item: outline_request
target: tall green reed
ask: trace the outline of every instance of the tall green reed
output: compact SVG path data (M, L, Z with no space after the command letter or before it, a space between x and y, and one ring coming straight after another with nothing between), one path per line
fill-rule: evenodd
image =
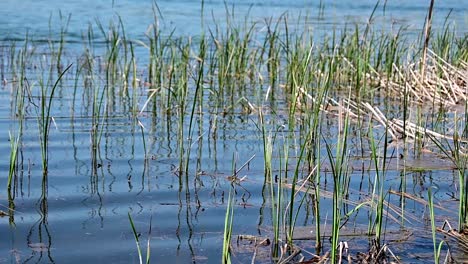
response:
M215 25L215 29L209 31L211 36L211 44L214 49L212 60L215 59L210 64L208 72L215 75L212 92L216 105L219 114L224 115L233 111L238 105L239 100L244 97L246 84L247 80L252 80L251 64L257 54L257 48L253 46L256 23L249 24L247 15L241 25L237 25L235 16L234 11L226 7L226 23L225 27L218 24Z
M451 160L455 167L459 182L459 198L458 221L458 229L461 231L468 229L468 179L467 175L468 157L464 152L463 147L466 143L468 133L467 126L468 116L467 105L465 102L465 113L463 118L459 118L455 113L454 118L454 131L452 140L444 139L440 139L429 135L429 138L446 157ZM459 124L463 124L461 128Z
M11 136L13 135L9 131L10 149L9 170L8 174L7 185L8 207L9 211L8 213L10 225L14 225L14 215L16 207L14 200L15 198L15 192L13 186L14 181L16 181L18 173L18 159L19 145L21 144L22 134L21 127L19 132L18 130L16 137Z
M276 179L273 178L273 169L272 165L273 151L273 147L276 136L271 133L273 132L268 132L267 129L262 109L259 110L260 127L262 134L263 147L264 167L264 174L265 180L268 184L271 207L271 220L273 228L273 240L272 244L273 250L272 255L275 259L279 254L279 245L281 225L282 199L282 183L283 179L282 176L283 174L281 168L278 178ZM284 168L284 172L288 169Z
M438 245L437 242L437 230L435 220L434 205L433 198L432 187L428 187L428 205L430 216L431 227L431 231L433 243L434 263L436 264L440 263L440 258L442 247L444 243L443 239Z
M343 203L343 194L348 191L345 188L345 183L348 179L348 159L349 153L348 146L349 120L349 112L341 113L340 118L340 123L338 126L339 131L336 143L335 151L335 155L333 155L332 145L325 140L325 145L328 156L328 161L330 162L331 172L333 180L333 197L332 222L331 253L331 263L337 263L339 238L339 234L341 225L341 211Z
M369 225L369 235L373 229L375 232L375 237L376 245L380 246L381 242L381 237L383 233L384 213L384 201L385 197L384 190L385 176L387 171L386 169L388 141L387 138L388 127L383 135L382 139L384 142L382 150L380 152L375 141L375 135L371 124L369 127L369 135L371 155L371 160L373 163L375 174L374 180L372 184L372 193L371 204L374 209L374 213L373 211L370 216L375 215L371 222L374 224Z
M14 178L17 173L18 152L19 148L20 140L21 136L21 132L17 132L19 133L14 138L11 133L9 131L10 150L9 171L7 181L7 191L10 198L12 198L13 197L12 192L12 183Z
M188 161L190 157L192 143L193 141L193 125L197 109L200 116L203 112L203 85L206 50L206 44L204 35L202 35L199 46L199 52L196 57L198 69L196 73L195 84L195 91L193 95L192 101L192 105L190 115L188 129L188 145L187 150L185 167L184 171L187 176L189 168L189 163ZM201 131L203 125L202 124L203 117L201 115L199 118L199 131Z
M55 93L62 79L67 72L72 66L70 63L60 74L53 85L51 87L47 87L43 80L39 80L41 90L39 100L40 98L38 113L38 118L39 136L41 148L42 163L43 173L46 174L48 173L48 164L49 154L48 145L49 141L50 127L52 120L51 111Z
M85 95L88 99L84 101L86 108L91 108L89 115L91 119L90 136L90 151L92 174L95 177L98 173L98 169L100 166L99 157L100 159L100 145L102 137L105 116L104 112L106 107L105 106L108 99L106 96L107 92L107 86L108 78L106 78L106 83L102 88L101 85L100 79L97 75L100 71L101 66L100 61L96 60L95 50L96 46L94 42L96 37L92 25L89 25L88 30L83 37L84 47L84 51L79 60L79 64L77 67L76 75L81 76L83 83L84 91ZM73 92L72 118L74 118L75 112L75 103L78 90L78 79L76 79ZM105 29L101 28L102 32Z
M222 259L222 263L225 264L230 264L231 262L231 242L232 232L234 217L234 211L235 193L235 189L234 185L232 185L229 191L228 201L227 204L225 217L224 228L223 242Z
M55 50L55 45L57 41L54 39L56 34L53 32L55 24L53 24L52 15L49 18L49 46L52 56L55 57L56 67L58 73L65 69L63 69L62 61L62 57L64 50L66 40L65 39L67 34L68 28L71 18L71 13L65 18L61 11L59 11L59 16L60 30L57 50Z
M12 117L18 120L15 132L9 131L10 150L9 170L7 184L7 189L10 201L14 196L12 189L12 184L18 172L18 152L22 143L24 122L26 115L26 103L29 96L29 84L26 77L26 71L27 55L25 54L28 43L28 37L26 36L24 47L19 52L17 56L17 63L11 62L13 72L18 80L17 84L13 90L11 103L12 113ZM13 45L11 52L13 53L11 56L15 57L14 47ZM19 73L15 71L19 69Z

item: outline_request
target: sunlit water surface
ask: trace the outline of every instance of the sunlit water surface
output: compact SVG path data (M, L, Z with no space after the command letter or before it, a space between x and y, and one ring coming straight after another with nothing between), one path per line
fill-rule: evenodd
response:
M271 237L271 214L269 190L264 178L263 145L257 114L240 113L216 117L207 110L198 117L196 139L192 145L188 178L179 174L178 116L172 115L141 113L138 124L130 113L132 103L123 97L107 104L114 110L103 126L97 170L93 169L90 132L92 125L90 98L81 84L74 96L72 79L67 79L54 104L53 120L49 142L49 171L46 183L42 175L41 158L35 106L29 105L20 154L20 175L15 183L14 215L0 218L0 263L138 263L137 250L127 213L131 213L144 248L149 237L152 259L159 263L220 263L226 209L233 163L239 168L252 157L251 162L238 173L244 179L237 188L234 212L233 235L246 234ZM120 17L130 38L144 41L147 28L154 20L153 1L103 0L63 1L2 0L0 4L0 46L7 47L14 42L21 46L26 35L35 40L59 39L60 22L59 10L64 18L71 14L71 20L66 33L67 45L65 60L73 63L83 48L82 40L90 24L100 21L104 26ZM288 17L309 16L309 25L320 35L349 23L367 23L376 1L323 1L324 10L318 1L235 1L234 15L240 23L247 15L250 23L271 18L277 19L287 11ZM226 24L226 8L231 8L233 1L204 1L202 20L200 1L158 1L157 15L163 33L167 35L173 30L177 36L200 36L202 23L209 28ZM411 260L422 258L431 261L432 243L426 208L410 199L405 206L407 219L402 227L389 219L387 240L396 256ZM437 185L436 202L444 204L445 210L438 213L455 219L456 205L446 193L454 192L457 180L450 169L407 172L392 169L386 176L387 189L398 190L404 177L407 191L416 197L427 197L427 187ZM12 117L11 102L12 98L10 70L7 65L8 51L1 49L2 79L8 80L0 88L0 148L4 158L0 160L0 210L7 212L8 202L6 191L10 148L9 131L16 129L16 121ZM375 13L375 23L388 30L404 25L417 35L423 26L428 1L387 1L384 9L382 3ZM441 29L447 14L462 34L466 33L468 3L462 1L436 1L434 28ZM369 189L367 180L375 174L360 170L358 161L351 178L351 200L365 199ZM297 226L310 230L314 222L310 206L304 205L300 211ZM255 249L234 244L234 261L241 263L249 262ZM351 237L347 240L353 252L366 251L367 237ZM364 210L349 220L367 227L368 213ZM259 262L270 262L268 247L256 256ZM140 94L139 108L145 103L146 92L143 88L136 92ZM314 242L306 240L299 245L313 252ZM399 196L393 195L387 200L399 208ZM331 211L322 213L323 223L330 223ZM330 191L331 179L329 174L323 188ZM323 197L323 209L331 206L330 199ZM142 68L148 60L143 56L137 59ZM217 120L217 132L212 131L213 117ZM408 228L412 235L399 231ZM391 213L400 221L397 211ZM32 74L40 69L27 69ZM332 138L333 130L326 134Z

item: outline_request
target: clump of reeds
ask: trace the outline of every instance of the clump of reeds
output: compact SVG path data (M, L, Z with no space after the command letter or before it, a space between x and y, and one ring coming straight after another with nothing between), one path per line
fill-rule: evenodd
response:
M365 26L349 25L317 40L312 30L299 26L311 22L306 19L292 26L288 15L250 23L247 16L239 25L233 12L227 8L226 25L216 25L203 31L199 38L177 37L175 31L164 37L157 21L159 13L157 6L153 5L155 22L146 33L146 39L137 41L128 38L122 18L106 27L97 20L97 28L104 40L104 56L98 59L93 26L85 33L83 55L77 59L71 116L75 115L79 81L83 81L83 107L91 117L90 142L93 177L101 165L99 161L101 144L106 122L119 110L132 120L133 128L140 127L145 157L152 150L145 143L144 127L140 120L147 116L162 129L168 140L175 134L177 164L176 173L179 177L179 191L190 191L189 180L201 170L202 142L209 121L209 136L216 146L223 119L259 113L259 140L263 142L264 194L270 200L273 256L276 261L292 260L298 255L294 243L294 231L304 208L313 208L316 250L319 255L327 251L323 242L322 216L332 212L331 242L328 255L332 263L340 262L340 230L352 215L362 209L370 210L368 234L373 234L372 250L384 250L383 239L387 190L385 183L390 142L405 141L405 148L419 144L437 149L452 160L459 176L459 228L467 229L468 181L466 177L467 109L467 36L459 38L447 27L431 46L429 13L423 48L413 51L405 36L405 27L388 32L373 29L374 15L380 4L376 4ZM69 18L61 30L60 40L49 44L57 70L53 75L50 67L43 71L53 77L39 81L38 115L43 171L48 173L48 145L55 95L71 65L63 69L63 55ZM19 88L14 96L20 131L11 135L10 165L7 189L11 193L17 166L25 99L32 88L25 82L26 61L30 55L25 47L16 58L12 55L11 64L17 66ZM369 199L362 202L350 201L350 159L352 153L372 163L373 174L369 173ZM231 262L230 243L233 231L235 189L231 187L229 194L224 227L222 263ZM453 117L453 127L448 133L441 116L450 108L457 108ZM135 49L146 48L148 66L140 67ZM140 263L143 262L138 236L129 213L129 218L137 245ZM423 104L429 104L441 112L432 111L429 117L424 115ZM394 102L401 103L400 113L392 113L388 110ZM331 198L332 208L324 208L320 201ZM331 190L324 189L329 174L332 180ZM382 255L374 254L369 259L381 260ZM344 209L348 204L355 207L345 213ZM321 2L319 16L323 16L324 8ZM199 151L195 153L191 149L198 143ZM421 54L422 58L416 63L411 62ZM129 102L120 109L118 102ZM195 157L198 161L195 168L192 161ZM146 261L149 262L149 240ZM432 195L428 201L432 208ZM436 218L431 210L431 219Z

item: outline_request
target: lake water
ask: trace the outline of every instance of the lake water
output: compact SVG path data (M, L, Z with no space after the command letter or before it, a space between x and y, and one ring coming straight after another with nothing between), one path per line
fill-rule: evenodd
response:
M87 30L87 24L98 20L105 24L118 14L122 19L130 36L136 38L143 38L148 25L153 22L152 1L148 0L127 1L119 0L47 1L25 1L5 0L1 2L0 19L0 25L1 39L22 39L27 31L36 38L49 37L49 17L53 16L52 24L57 23L58 11L62 11L63 16L72 15L68 32L68 38L77 40L81 39L81 34ZM311 16L312 25L319 31L341 26L345 23L354 22L366 23L377 1L372 0L346 1L309 1L297 0L285 2L281 1L229 1L213 0L204 2L204 20L208 25L212 24L214 18L222 21L225 16L225 7L235 6L236 17L242 20L249 11L250 16L254 21L277 17L286 12L293 17L299 14ZM176 29L175 34L197 36L200 32L201 1L188 1L156 1L161 13L161 26L169 30ZM429 1L418 0L414 1L391 0L381 1L380 6L376 13L376 17L386 16L390 21L406 25L415 30L420 30L423 25ZM450 20L457 24L462 31L466 26L467 5L457 0L436 1L434 23L435 27L440 27L450 12ZM323 4L323 16L319 16ZM52 27L52 31L60 29Z
M271 206L264 175L263 143L257 115L239 112L216 116L205 109L196 114L196 140L191 141L189 175L183 178L178 170L181 149L179 143L179 117L159 111L156 116L145 110L136 119L132 113L134 104L128 97L114 97L105 104L113 113L101 128L100 157L93 159L91 130L94 124L92 96L81 83L75 91L73 78L65 76L65 84L58 92L51 114L53 118L49 143L49 169L46 183L42 174L41 157L36 105L32 101L27 107L22 144L19 159L20 172L15 184L14 215L0 217L0 263L138 263L137 250L128 217L130 212L145 249L147 237L151 237L151 258L156 263L220 263L227 201L231 183L228 177L233 174L233 162L239 167L248 162L239 173L244 179L237 188L233 233L267 237L271 235ZM0 149L4 157L0 162L0 210L8 212L9 203L6 186L9 168L10 141L8 132L17 130L17 122L12 106L14 81L8 61L9 49L13 42L21 46L27 33L31 39L40 41L38 51L27 69L31 84L37 87L41 71L47 64L47 39L60 40L59 10L65 17L72 14L65 38L67 42L63 61L74 63L80 58L88 25L99 21L106 26L120 15L129 38L145 42L148 26L154 21L153 2L140 0L31 1L2 0L0 4L0 57L2 82L0 90ZM200 36L202 23L212 29L226 22L226 7L234 5L235 17L240 24L247 15L251 23L272 17L276 19L286 12L293 19L300 15L309 17L309 25L321 35L350 23L365 24L375 5L375 1L366 0L344 1L226 1L204 1L204 19L201 18L201 1L181 1L158 1L159 21L163 34L167 36L173 29L176 36ZM381 3L376 12L375 23L388 30L395 26L407 25L410 32L419 33L422 29L429 1L389 1ZM408 224L416 235L401 244L393 244L392 251L404 260L424 259L431 262L432 244L426 218L426 207L410 200L406 206L414 224ZM455 189L456 182L451 167L406 173L408 190L415 196L423 197L434 179L440 189L436 194L441 203L450 200L445 194ZM434 29L441 29L447 14L461 36L468 31L468 1L436 1ZM251 262L253 248L238 246L233 249L233 261L237 263ZM352 197L359 199L363 176L368 178L368 172L352 171ZM389 188L397 189L404 171L394 170L387 176ZM148 93L144 85L135 91L138 110L143 108ZM308 208L299 211L299 226L313 226ZM149 63L144 49L136 47L138 64L143 68ZM355 251L365 251L366 238L351 238ZM442 214L455 219L456 203L450 203ZM287 123L287 114L278 114L275 127ZM257 256L258 263L269 263L268 249L262 249L267 256ZM307 241L300 245L306 250L313 251L313 241ZM367 220L364 212L356 216L356 222ZM331 218L331 213L324 211L322 215L325 222ZM331 206L331 200L324 198L323 207ZM389 235L388 242L400 239L397 235ZM96 81L97 85L106 86L103 77ZM391 196L390 202L398 203L398 196ZM186 121L182 130L186 135L188 130ZM213 132L213 122L217 122L217 132ZM409 252L407 246L421 249ZM331 129L326 136L334 138ZM148 73L142 70L141 79Z

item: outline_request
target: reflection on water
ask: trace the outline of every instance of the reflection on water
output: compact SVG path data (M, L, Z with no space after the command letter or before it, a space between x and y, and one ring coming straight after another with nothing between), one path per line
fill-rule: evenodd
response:
M178 87L190 86L185 94L161 89L148 90L146 84L148 57L146 48L135 47L135 61L124 65L141 65L134 77L135 86L111 81L105 56L109 54L108 46L91 37L87 39L87 24L98 20L105 25L119 14L131 39L143 40L154 15L151 1L50 1L46 2L4 0L0 5L0 39L1 77L6 80L0 87L0 126L2 130L0 145L3 153L10 153L9 131L18 131L18 117L23 114L21 143L18 147L18 164L12 190L0 193L0 208L6 215L0 219L0 262L57 263L105 262L116 263L137 262L136 248L127 215L131 213L142 240L151 237L151 255L159 262L219 262L228 192L231 185L236 187L234 226L235 233L268 236L272 233L271 189L264 172L264 149L259 117L243 98L263 98L267 87L244 87L232 93L239 97L217 101L217 91L207 84L200 97L204 104L183 118L180 109L193 103L193 98L184 102L184 96L196 97L195 80L173 84ZM388 196L389 216L402 223L402 229L422 231L422 235L413 237L407 244L431 248L430 234L423 230L428 227L426 208L417 198L425 198L428 187L437 186L436 198L441 205L436 209L453 218L452 212L445 210L456 206L445 194L457 188L451 166L444 167L446 160L431 160L425 156L413 159L403 166L398 163L399 146L391 146L390 169L386 178L387 189L410 192L414 197L406 197L397 191ZM346 23L366 23L376 1L328 1L308 3L299 1L236 1L235 16L243 19L248 12L253 21L262 21L271 16L277 18L287 11L292 17L300 14L310 16L310 26L325 33ZM60 65L49 74L50 58L56 54L48 49L47 39L60 40L59 31L70 12L72 16L66 33L67 47L63 55L64 64L73 64L73 73L64 77L53 102L49 147L48 172L43 174L37 107L41 103L37 89L24 102L25 113L18 113L14 86L24 80L24 87L37 87L50 76L57 79ZM173 28L176 35L200 35L202 5L200 1L157 1L161 27L167 36ZM351 201L368 201L372 171L367 154L357 153L358 146L370 144L358 141L357 136L350 139L351 151L349 190L347 198ZM426 10L426 1L387 1L385 7L381 6L375 21L408 25L412 30L419 33ZM276 144L287 145L289 137L300 141L300 130L307 126L307 121L297 119L297 130L287 128L288 114L284 93L272 94L268 102L267 129L278 134ZM10 60L12 40L21 46L26 34L43 43L36 51L32 44L25 48L30 55L26 78L16 77L18 60ZM440 27L447 14L459 25L464 25L468 5L462 5L457 1L437 1L435 25ZM232 2L204 1L204 23L214 29L213 20L223 26ZM313 194L304 191L304 205L297 212L298 225L306 229L314 224ZM323 163L322 207L331 207L332 181L329 164ZM339 120L333 117L325 120L322 132L324 138L335 140ZM282 171L294 171L292 164L283 164L280 159L283 149L273 153L273 159L280 167L272 173L281 182ZM9 161L6 154L1 161L0 190L6 190ZM237 245L238 254L235 260L241 263L251 259L252 248L242 252L242 246ZM159 99L147 104L147 98L152 92L176 102L168 107ZM197 70L197 61L188 46L187 50L169 50L170 54L189 53L192 67ZM369 220L369 211L363 210L348 221L365 222ZM360 237L348 240L361 247L368 241ZM351 212L356 204L349 203L343 208L344 214ZM299 149L290 149L291 160L298 159ZM402 248L401 258L415 259ZM428 162L441 164L438 171L428 166ZM350 130L359 134L359 124L352 124ZM388 106L389 112L399 112L398 106ZM323 222L329 224L331 215L323 215ZM304 243L303 248L313 251L313 245ZM88 42L96 41L97 46L88 46ZM58 19L58 9L65 15Z

